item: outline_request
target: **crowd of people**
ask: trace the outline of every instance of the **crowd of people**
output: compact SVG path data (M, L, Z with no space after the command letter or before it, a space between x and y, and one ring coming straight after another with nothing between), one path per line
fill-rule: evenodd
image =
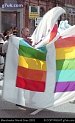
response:
M2 33L0 33L0 72L4 73L2 72L4 72L5 63L7 50L8 48L9 39L10 35L13 35L18 36L18 28L16 27L13 28L11 27L7 30L6 30ZM30 36L29 28L25 27L26 28L22 28L21 33L21 37L27 42L29 42L27 43L31 45L32 42L31 41L29 38Z

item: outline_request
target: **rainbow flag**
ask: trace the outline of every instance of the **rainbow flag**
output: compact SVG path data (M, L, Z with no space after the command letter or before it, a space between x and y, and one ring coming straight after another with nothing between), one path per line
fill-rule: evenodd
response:
M58 40L58 41L55 42L56 52L56 81L55 92L68 92L75 91L75 37L68 37L64 38L60 37Z
M33 91L43 92L45 91L46 77L46 49L44 47L41 49L35 49L27 43L22 39L21 38L19 45L19 51L18 49L19 57L18 68L17 72L16 87L17 87Z

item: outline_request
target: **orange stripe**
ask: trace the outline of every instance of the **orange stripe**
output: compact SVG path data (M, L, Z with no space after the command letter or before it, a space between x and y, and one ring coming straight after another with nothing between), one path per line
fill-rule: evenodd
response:
M45 91L45 82L41 82L32 80L24 79L20 77L17 77L16 83L16 87L17 87L28 90L32 91L43 92Z
M55 47L58 48L62 48L75 46L75 37L71 37L63 38L63 40L61 36L58 40L58 41L55 42Z
M46 72L44 71L36 70L28 69L18 66L18 73L17 73L19 77L26 78L24 79L29 79L41 81L41 82L46 80Z

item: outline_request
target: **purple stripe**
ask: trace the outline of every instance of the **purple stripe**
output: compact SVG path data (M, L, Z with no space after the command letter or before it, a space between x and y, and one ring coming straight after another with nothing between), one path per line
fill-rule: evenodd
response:
M55 91L53 92L64 92L75 91L75 82L74 81L70 82L72 81L68 82L56 82Z

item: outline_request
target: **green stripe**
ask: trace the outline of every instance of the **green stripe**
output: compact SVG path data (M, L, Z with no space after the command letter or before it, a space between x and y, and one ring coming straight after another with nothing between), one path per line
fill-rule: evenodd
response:
M19 45L20 45L33 48L32 46L27 43L24 39L20 39ZM46 46L41 46L43 47L38 48L38 50L44 53L48 53L47 52Z
M67 59L65 60L56 60L56 69L59 70L72 70L70 69L74 70L75 68L75 59Z
M25 46L19 45L19 55L22 56L30 58L33 58L41 60L46 61L46 53L43 53L42 51L35 49L34 48Z

